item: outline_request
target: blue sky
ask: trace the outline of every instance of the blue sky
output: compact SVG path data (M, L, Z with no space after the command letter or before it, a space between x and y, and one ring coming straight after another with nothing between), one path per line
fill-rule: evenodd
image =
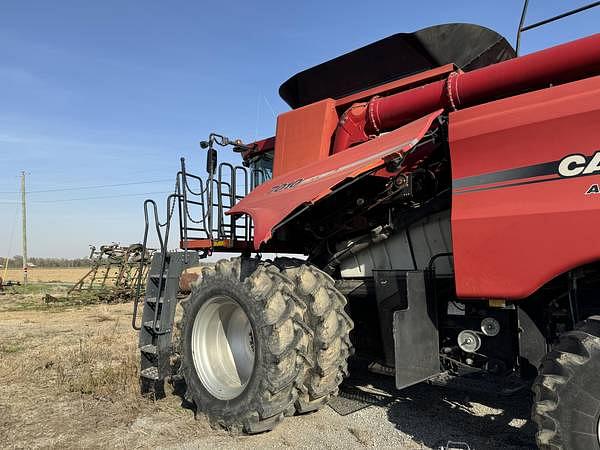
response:
M88 254L88 245L117 241L128 243L140 241L143 230L142 201L147 195L162 198L172 187L180 156L186 156L191 171L202 172L205 159L197 144L213 130L246 140L270 136L274 133L275 115L288 109L276 94L280 83L296 72L389 35L446 22L473 22L495 29L513 42L522 2L517 0L495 1L364 2L282 1L163 2L159 1L2 1L0 5L0 256L20 254L20 223L16 220L20 170L27 170L28 183L29 255L34 256L76 257ZM526 53L598 32L600 8L523 35L522 53ZM589 1L531 0L528 23L544 18ZM139 183L126 186L98 188L92 186L123 183Z

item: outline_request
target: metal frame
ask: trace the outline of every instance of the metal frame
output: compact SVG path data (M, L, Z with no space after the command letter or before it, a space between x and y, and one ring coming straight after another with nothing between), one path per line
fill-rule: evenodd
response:
M105 291L115 297L127 298L136 293L136 282L139 276L145 277L148 271L149 262L155 249L143 248L142 244L134 244L124 248L118 244L114 243L109 245L103 245L98 249L92 245L90 255L91 269L68 290L67 295L76 295L82 292L95 291ZM139 263L147 260L146 264Z
M172 221L176 204L179 218L180 246L184 251L184 264L188 263L188 250L199 250L201 258L209 256L216 247L225 250L252 249L251 243L253 238L253 224L251 218L247 216L239 218L224 214L261 183L268 179L268 175L263 170L236 166L226 162L221 163L216 167L215 174L209 171L207 180L187 172L184 158L180 158L181 168L177 174L174 192L167 197L165 221L161 223L156 202L150 199L144 201L145 230L142 244L143 252L139 262L140 268L149 266L150 258L145 256L151 226L153 226L159 242L160 264L159 268L158 293L164 292L164 276L168 263L168 244ZM139 303L143 293L144 272L140 270L137 275L132 323L134 329L138 330L142 327L137 324L137 319ZM167 331L157 329L158 308L155 308L152 330L156 335ZM191 184L199 186L193 188Z
M524 25L525 20L529 3L529 0L525 0L520 20L516 38L516 48L515 48L517 56L519 55L521 33L547 24L561 19L584 11L600 5L600 1L596 1L578 8L566 12L538 22L528 25Z
M264 170L242 167L225 162L218 164L215 175L210 173L206 182L200 177L186 172L185 159L181 158L181 169L178 175L178 190L180 229L182 247L189 248L190 241L201 240L208 240L212 241L221 240L248 242L252 241L253 233L253 225L250 217L246 216L239 218L226 215L227 211L233 207L251 191L269 178ZM190 180L196 182L198 187L195 191L190 185ZM194 216L191 209L195 206L198 210Z
M161 223L159 219L157 203L153 200L149 199L145 200L144 205L145 228L144 232L142 257L140 261L140 267L149 263L145 256L145 251L147 247L148 237L150 225L148 208L150 205L154 220L154 224L160 247L160 275L158 285L158 294L162 293L164 289L164 277L162 276L165 272L167 263L167 248L171 221L174 210L174 200L179 197L179 177L175 189L176 193L172 194L167 197L167 216L165 222ZM132 327L136 330L140 330L142 327L137 325L137 318L139 302L142 295L142 286L144 279L141 272L139 270L136 285L136 294L134 300L132 323ZM153 322L151 329L155 334L161 334L161 331L157 328L157 324L159 308L155 308ZM164 238L162 233L164 227Z

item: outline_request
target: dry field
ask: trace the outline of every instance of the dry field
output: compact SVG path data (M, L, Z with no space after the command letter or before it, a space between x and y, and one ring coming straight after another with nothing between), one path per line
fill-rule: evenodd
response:
M75 283L84 275L89 271L89 268L42 268L34 267L28 269L28 280L31 282L54 282ZM9 269L7 272L6 280L22 281L23 275L21 269ZM3 270L0 272L0 276L2 276Z
M473 448L532 448L532 431L528 418L528 401L524 399L497 401L484 396L471 396L422 384L404 391L387 407L373 406L343 417L328 408L313 414L288 418L274 432L253 436L233 436L221 430L212 430L202 416L196 420L191 409L182 407L182 400L169 389L166 399L157 402L138 396L138 371L137 336L130 326L131 304L75 305L67 300L46 305L41 298L49 288L53 296L61 298L67 287L32 286L7 290L0 297L0 446L12 448L95 448L104 447L143 448L341 448L377 447L386 448L436 448L450 440L466 442Z

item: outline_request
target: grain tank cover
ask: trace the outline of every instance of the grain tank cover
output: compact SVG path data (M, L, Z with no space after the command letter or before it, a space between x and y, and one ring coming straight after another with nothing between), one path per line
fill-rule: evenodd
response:
M298 73L282 84L279 90L280 96L294 109L327 98L336 99L417 73L447 64L453 63L464 72L516 57L516 53L504 37L489 29L478 25L457 23L433 26L411 33L401 33L393 35Z

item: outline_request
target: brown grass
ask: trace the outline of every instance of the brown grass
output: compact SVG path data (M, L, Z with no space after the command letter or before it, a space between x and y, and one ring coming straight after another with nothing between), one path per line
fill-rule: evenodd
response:
M56 378L56 388L65 392L71 392L91 395L97 398L106 399L112 402L125 399L130 407L137 407L140 398L138 394L138 381L137 346L128 339L124 341L116 341L114 337L119 326L116 322L114 328L107 330L108 334L93 332L87 333L80 337L78 345L72 346L61 350L50 356L50 362L47 368L54 372L49 375ZM96 315L103 323L105 315Z
M10 310L3 312L0 323L0 441L15 447L88 447L109 446L132 447L174 443L183 437L205 435L209 428L205 422L194 421L192 412L181 407L181 399L174 395L159 403L139 395L139 359L137 345L137 335L130 327L131 305L92 305L84 307L56 309L54 305L43 305L40 298L40 309ZM178 427L165 427L164 424L178 422Z
M89 268L48 268L34 267L28 269L28 280L31 282L54 282L75 283L84 275L89 271ZM22 281L23 277L22 269L8 269L6 279L16 281ZM3 270L0 270L0 277L3 277Z

